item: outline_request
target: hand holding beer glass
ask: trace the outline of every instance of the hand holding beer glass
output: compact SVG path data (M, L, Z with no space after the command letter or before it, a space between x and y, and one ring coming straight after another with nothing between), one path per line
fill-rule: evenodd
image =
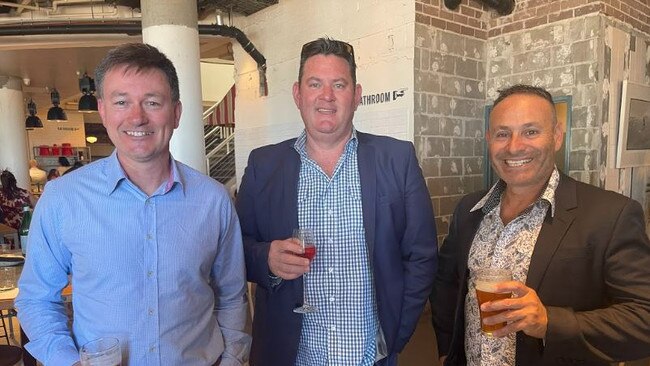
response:
M495 285L502 282L511 281L512 279L512 274L510 270L498 268L481 268L476 271L475 286L480 315L481 329L487 336L492 336L493 332L504 327L506 322L490 325L484 324L483 320L488 317L499 314L502 311L484 311L480 309L481 305L486 302L510 298L512 294L511 292L503 293L495 293Z

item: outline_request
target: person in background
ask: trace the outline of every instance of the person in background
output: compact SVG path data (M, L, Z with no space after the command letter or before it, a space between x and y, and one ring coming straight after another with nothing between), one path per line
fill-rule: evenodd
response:
M84 166L84 164L80 161L76 161L68 170L63 173L63 175L67 175L67 174L80 168Z
M610 365L615 362L650 356L650 243L647 236L641 206L630 198L576 181L560 172L555 165L555 153L563 143L563 127L558 124L551 95L542 88L525 85L516 85L500 92L491 112L486 136L491 164L501 179L487 192L478 192L467 195L457 205L447 237L440 250L440 264L432 298L433 319L439 350L445 365ZM486 325L508 322L506 326L489 336L482 334L475 288L475 273L482 266L512 269L513 281L502 282L494 288L495 292L512 293L512 298L481 304L481 311L501 313L483 319Z
M47 180L48 182L61 176L56 168L53 168L49 170L47 176Z
M2 212L2 223L13 228L14 229L19 230L22 218L24 206L34 207L35 203L35 199L28 190L18 187L16 177L8 170L3 170L0 174L0 184L2 185L0 188L0 209Z
M58 160L59 164L60 165L56 168L59 174L59 176L63 175L69 168L70 170L71 165L68 159L64 156L59 156Z
M47 173L43 170L39 168L36 160L32 159L28 162L30 167L29 172L31 183L34 186L44 186L47 181Z
M20 291L15 303L19 320L30 340L25 349L46 365L68 366L79 362L78 347L94 339L105 336L119 338L123 352L123 365L243 365L247 360L250 338L244 331L247 314L244 257L239 224L234 207L225 188L213 179L173 159L169 150L169 142L181 116L178 78L172 62L153 46L142 44L125 44L110 51L96 69L99 114L116 149L112 155L49 183L34 214L29 235L30 250L19 284ZM73 330L68 329L60 294L70 275L73 292Z
M242 224L248 280L257 284L253 325L252 366L277 365L315 366L324 365L396 365L398 356L413 333L430 291L436 268L437 240L431 201L412 143L359 132L353 127L353 115L360 102L362 88L356 81L356 67L352 45L341 41L321 38L303 45L298 80L293 87L294 100L301 114L305 128L300 137L251 151L237 199L237 209ZM303 248L291 238L293 228L314 229L317 249L314 262L299 256ZM316 306L318 312L302 315L291 311L303 300L304 289L310 304ZM303 276L307 271L306 285L303 289Z

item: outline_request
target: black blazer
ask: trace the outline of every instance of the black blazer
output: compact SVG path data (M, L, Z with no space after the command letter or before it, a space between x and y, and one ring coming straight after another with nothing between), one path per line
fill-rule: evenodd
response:
M639 359L650 355L650 246L641 207L637 202L619 194L594 187L562 175L555 196L556 206L555 216L547 214L532 255L526 285L534 289L547 309L549 322L544 346L541 339L536 339L519 332L516 337L516 364L523 366L546 365L608 365L612 362ZM487 192L477 192L464 197L456 208L448 236L441 247L439 268L432 295L433 319L440 355L447 355L446 365L465 365L464 336L464 306L468 276L467 263L469 250L483 215L481 210L468 212Z
M358 164L361 186L363 219L369 256L373 273L379 320L386 340L389 356L383 364L396 365L397 356L412 335L431 289L437 262L437 241L431 200L411 143L390 138L357 132L358 142ZM270 288L268 262L268 253L271 241L290 237L297 224L297 188L300 164L300 157L293 147L295 138L278 144L262 147L251 152L237 199L237 208L243 234L248 280L257 284L253 325L253 340L250 359L253 366L267 365L272 366L294 365L302 324L302 316L291 311L302 302L302 279L284 281L276 288Z

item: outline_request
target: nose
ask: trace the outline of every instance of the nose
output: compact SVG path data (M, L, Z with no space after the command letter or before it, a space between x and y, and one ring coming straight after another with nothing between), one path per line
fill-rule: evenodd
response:
M522 140L517 134L513 134L510 138L507 145L507 149L510 154L515 154L520 152L524 150L525 149L525 145L524 145Z
M145 123L146 121L146 115L144 111L144 109L140 104L134 103L129 110L128 119L129 122L134 125L141 125Z
M333 90L332 86L328 85L325 85L322 90L321 98L326 101L334 101L335 99L334 91Z

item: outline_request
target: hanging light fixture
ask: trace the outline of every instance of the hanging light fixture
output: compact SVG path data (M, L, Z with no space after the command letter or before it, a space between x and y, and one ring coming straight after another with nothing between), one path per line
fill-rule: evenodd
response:
M90 113L97 112L98 110L97 98L94 95L95 90L96 92L94 80L87 75L85 72L79 80L79 87L83 95L79 100L78 109L79 112Z
M37 107L32 98L30 98L30 100L27 105L29 115L26 119L25 123L26 129L31 130L37 128L43 128L43 124L42 122L38 116L36 116Z
M67 117L63 109L59 107L60 101L60 97L58 91L54 88L51 93L51 99L53 106L48 110L47 119L48 121L59 122L67 121Z

